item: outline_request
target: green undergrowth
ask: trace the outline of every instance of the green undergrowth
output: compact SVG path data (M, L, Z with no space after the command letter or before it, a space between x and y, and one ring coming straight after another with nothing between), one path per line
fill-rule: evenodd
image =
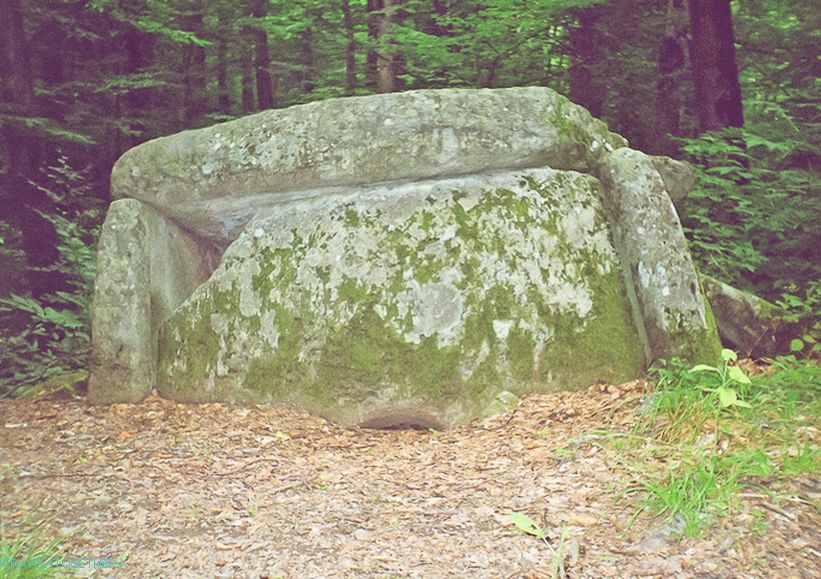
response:
M28 533L18 535L13 538L8 538L0 520L0 576L4 579L34 579L48 577L64 577L68 574L58 566L63 552L62 544L66 537L62 536L51 540L44 538L43 534L38 527Z
M631 475L631 485L621 493L623 498L641 497L629 525L641 516L656 517L678 529L681 536L696 537L713 522L736 511L740 492L749 492L775 500L789 492L788 482L805 474L817 475L821 470L821 454L817 442L817 425L821 423L821 367L812 361L785 357L774 360L764 372L750 377L737 365L734 352L724 349L722 366L692 366L677 359L652 370L650 376L655 388L642 401L633 431L604 437L606 448L614 452Z

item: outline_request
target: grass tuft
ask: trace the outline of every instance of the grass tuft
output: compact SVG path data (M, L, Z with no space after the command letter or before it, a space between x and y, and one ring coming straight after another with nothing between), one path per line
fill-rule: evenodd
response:
M35 579L60 576L60 567L51 567L52 563L58 561L62 553L61 544L66 537L62 536L55 539L44 541L39 526L29 533L19 535L12 539L6 536L4 527L0 524L0 577L7 579Z
M610 445L613 450L631 455L627 460L634 482L631 488L642 492L644 499L634 514L631 523L642 513L664 518L666 522L683 521L683 535L694 538L718 518L730 513L738 506L738 493L750 486L774 495L792 479L805 474L821 472L821 455L816 440L816 425L821 423L821 367L810 361L786 357L777 359L762 373L749 377L735 363L735 354L725 350L724 367L689 366L677 359L650 372L655 387L642 404L632 435L644 445Z

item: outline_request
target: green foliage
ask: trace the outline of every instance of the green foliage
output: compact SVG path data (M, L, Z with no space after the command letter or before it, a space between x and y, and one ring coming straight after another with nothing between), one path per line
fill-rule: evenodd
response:
M659 42L671 25L667 2L584 0L406 0L380 13L368 12L366 0L349 0L351 31L347 30L341 2L318 0L266 0L266 15L251 16L251 2L178 0L59 2L22 2L31 96L5 92L0 99L0 123L31 141L31 159L50 159L49 152L61 146L76 166L91 165L95 175L82 191L86 199L104 198L111 166L120 153L143 140L189 128L221 122L257 110L256 58L260 35L267 41L276 107L375 91L373 58L395 54L399 89L546 85L585 101L585 86L611 128L627 136L635 147L652 151L658 145L656 99L648 96L659 84ZM800 0L766 0L733 4L746 127L683 140L682 152L699 166L699 181L680 213L700 269L784 306L798 319L821 314L821 255L816 241L821 220L818 182L821 134L817 104L821 98L814 52L821 13ZM70 351L85 355L56 336L77 334L76 322L87 319L87 281L93 261L82 249L93 246L94 217L77 209L66 212L61 200L59 213L48 216L60 231L62 264L72 285L41 303L27 301L18 232L0 220L0 285L0 297L14 290L23 295L5 302L0 317L30 320L23 335L0 336L11 370L0 370L0 383L33 379L38 364L64 369ZM695 102L686 63L674 73L682 112L679 136L693 135ZM0 172L5 176L19 144L1 142ZM373 19L384 13L394 19L383 35L374 38ZM812 356L818 346L801 337L801 355ZM348 86L347 56L353 46L353 84ZM37 168L23 168L24 177L35 180ZM18 193L0 189L3 204ZM67 350L53 359L42 355Z
M176 44L192 44L203 47L212 44L209 40L199 37L195 31L187 30L177 24L177 17L180 11L184 11L183 7L173 0L161 2L149 1L145 7L134 10L135 6L130 3L117 0L93 0L88 3L87 9L107 14L117 21L147 33L166 38Z
M543 539L547 536L547 533L528 516L517 512L509 512L507 515L508 520L515 524L518 529L524 533Z
M821 208L818 202L821 125L817 106L821 93L815 70L817 63L806 45L815 43L821 15L802 1L783 0L739 4L734 12L745 120L744 129L733 129L684 141L684 151L700 170L697 188L689 197L681 215L700 269L742 288L748 288L772 301L782 299L796 314L818 316L821 311L821 257L817 242Z
M507 519L515 525L519 531L542 540L545 545L549 547L552 553L551 562L551 577L554 579L567 576L564 562L566 554L565 549L565 545L570 536L570 533L567 527L562 527L561 532L558 537L555 548L550 544L548 532L543 528L537 524L527 515L517 512L508 512Z
M656 453L665 458L662 463L636 462L632 467L636 474L636 483L646 496L632 519L644 512L671 521L681 521L684 535L696 536L713 520L728 513L736 506L738 492L746 486L764 484L775 492L776 485L800 474L821 472L821 454L806 430L821 421L821 368L814 363L789 357L775 360L773 370L748 378L744 373L732 371L733 353L725 350L723 368L689 367L677 360L653 371L656 387L642 413L635 432L646 437L640 451ZM739 406L737 399L727 398L722 402L719 388L729 384L743 390L748 403Z
M750 408L750 404L740 398L738 394L745 395L751 381L739 367L729 364L736 360L736 354L730 350L724 349L722 353L723 366L717 367L701 364L692 367L677 359L653 368L649 371L649 378L656 383L656 390L651 398L651 402L643 408L634 432L646 433L650 428L656 428L656 434L663 440L685 439L694 433L701 432L709 422L716 422L721 411L728 412L735 408Z
M818 317L821 310L821 280L815 280L807 283L803 290L803 296L795 295L791 293L781 293L780 299L776 299L775 303L784 309L788 314L789 321L797 321L802 318L807 318ZM815 325L816 336L821 333L821 329L818 322ZM796 287L794 283L790 283L788 287L794 288Z
M725 480L719 482L719 478L723 473L717 472L715 460L707 462L696 456L686 456L682 462L670 469L664 477L648 480L645 485L646 498L637 514L645 510L653 516L664 515L669 522L681 518L684 522L683 533L687 536L698 536L702 524L716 511L722 511L735 492L736 488L735 481Z
M50 137L60 141L73 142L86 145L92 145L97 143L92 138L84 134L70 130L56 123L52 120L44 117L24 116L9 114L3 114L0 109L0 126L15 126L23 128L34 135Z
M817 355L821 350L821 345L812 334L805 334L800 337L792 339L790 343L790 352L794 355L803 355L808 357L810 356Z
M730 366L728 363L737 361L737 354L730 349L723 349L721 355L723 365L719 368L703 364L699 364L691 368L689 372L708 372L718 376L720 384L714 385L700 381L699 388L703 391L708 392L717 397L720 408L724 409L733 406L738 406L744 408L750 408L749 404L738 398L737 386L749 385L751 381L741 368L737 366Z
M702 269L741 287L751 287L771 301L781 298L803 316L821 313L821 257L817 242L821 211L818 201L821 128L817 105L821 95L821 87L813 74L814 61L804 47L817 32L821 17L804 3L788 0L783 2L745 3L736 13L737 38L743 38L739 54L740 76L744 98L745 127L685 141L684 150L699 167L699 182L683 211L683 222L688 231L693 252Z
M14 294L0 300L0 395L21 395L45 379L87 368L90 340L90 301L95 272L95 245L101 214L100 209L88 199L88 185L83 177L68 166L62 157L47 175L47 193L58 206L60 213L44 216L53 224L60 239L59 251L60 258L51 269L63 275L66 281L66 289L38 299Z
M58 559L62 550L60 545L66 537L61 537L48 541L43 541L38 528L29 534L19 535L13 539L8 539L0 523L0 576L7 579L35 579L58 576L57 569L50 567L50 563Z
M755 285L759 292L770 299L778 298L781 292L804 287L821 276L821 269L814 246L818 224L821 220L821 209L814 199L813 191L817 186L817 177L810 171L798 168L779 168L798 147L796 142L768 140L741 129L728 129L720 133L707 133L696 139L687 140L683 148L698 165L698 184L688 198L683 210L683 224L690 240L691 250L702 270L740 287ZM805 295L803 300L811 300L813 309L818 307L817 296Z

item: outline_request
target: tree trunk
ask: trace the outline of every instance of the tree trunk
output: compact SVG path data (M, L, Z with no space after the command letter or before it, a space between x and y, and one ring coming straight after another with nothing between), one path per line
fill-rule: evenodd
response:
M394 92L397 88L397 78L398 58L395 53L394 44L390 39L390 31L392 24L398 20L398 10L401 0L367 0L368 18L368 28L369 38L375 46L368 53L366 71L370 86L380 93Z
M256 110L255 105L256 100L254 90L255 79L254 72L253 46L254 30L250 27L243 27L241 37L244 41L240 53L241 81L241 90L242 112L247 113Z
M440 38L445 38L451 36L454 32L451 24L443 24L443 20L448 14L448 7L445 0L432 0L430 7L430 12L426 14L424 20L421 25L421 29L427 34ZM429 78L425 79L421 77L414 82L413 88L434 88L447 87L450 83L452 75L448 67L444 66L431 71Z
M391 27L394 22L397 18L396 12L396 8L400 4L399 0L381 0L385 11L378 21L378 36L383 41L381 44L382 48L378 55L377 68L377 91L381 93L387 93L394 92L397 87L397 57L395 53L393 43L390 39Z
M553 24L548 27L548 47L545 69L545 86L554 87L558 80L554 78L555 70L562 71L556 65L556 61L563 56L563 45L565 33L565 27L559 24Z
M27 131L21 123L9 122L1 128L8 161L7 172L0 181L0 205L7 211L11 222L20 230L28 267L27 273L29 288L35 297L61 289L62 275L39 270L52 265L58 257L57 245L58 239L51 223L42 217L39 212L54 213L53 204L45 193L30 182L36 177L39 160L39 138ZM4 82L0 86L0 98L11 105L17 116L23 118L35 116L33 82L24 29L24 18L19 0L0 0L0 72Z
M574 102L583 106L595 117L601 117L607 93L607 85L602 64L604 54L603 47L605 40L599 29L599 8L595 6L587 8L574 10L573 14L577 20L577 25L570 28L570 63L569 67L570 89L570 99Z
M312 92L316 87L314 70L315 65L313 47L313 36L310 28L304 30L301 36L301 45L302 69L299 75L303 93L308 94Z
M367 53L366 62L366 76L369 88L376 90L378 85L378 62L379 58L376 46L379 40L381 27L380 22L383 16L379 11L384 8L384 0L367 0L366 9L368 14L367 21L368 36L371 43L371 47Z
M678 148L669 136L680 136L681 100L681 76L686 64L685 56L687 23L688 19L686 6L683 0L668 0L667 20L665 32L659 47L657 88L656 95L656 109L655 136L652 153L674 157Z
M142 72L150 65L153 58L154 44L153 36L142 33L136 30L130 30L125 36L126 66L126 74L136 74ZM129 108L139 111L143 111L150 107L150 89L136 89L129 92L127 98L127 104Z
M356 50L353 21L349 0L342 0L342 9L345 34L347 40L346 53L346 88L349 95L354 94L356 87L356 60L355 56Z
M2 38L2 60L0 60L3 82L0 86L0 95L3 101L13 104L21 116L29 115L32 111L34 102L33 83L26 39L25 39L23 15L19 0L0 0L0 38ZM6 143L12 172L17 171L29 177L33 164L34 152L27 147L17 146L17 142L13 140ZM12 130L16 135L20 133L10 124L6 124L3 130Z
M65 83L65 63L64 59L66 51L65 42L65 34L57 20L46 22L39 34L41 42L45 40L44 44L48 52L40 55L39 61L41 66L39 77L47 86L55 87ZM38 103L41 111L47 116L54 119L62 119L66 111L64 105L55 99L47 99Z
M217 109L221 114L230 115L232 111L231 94L229 83L229 56L230 44L234 37L231 23L236 13L226 5L218 5L216 12L218 22L217 26L216 53L217 101Z
M432 4L433 12L430 25L427 32L435 36L442 37L449 36L452 32L452 27L449 25L443 26L440 21L440 18L447 16L447 8L445 0L432 0Z
M185 124L190 125L197 119L203 116L207 111L206 60L205 47L190 43L184 47L182 67L183 67L184 89L183 107ZM183 18L186 29L198 35L202 33L203 14L193 14Z
M730 0L689 0L690 30L691 34L690 51L691 63L699 125L699 132L716 131L728 127L743 127L743 109L735 55L734 36Z
M496 77L498 70L502 62L503 58L501 55L496 57L493 61L489 62L487 66L487 75L485 80L482 86L485 88L496 88Z
M217 45L217 73L218 95L218 111L224 114L230 114L231 110L231 102L228 84L228 47L227 30L221 30Z
M244 113L255 111L254 77L253 70L253 62L249 53L244 53L241 57L242 79L242 108Z
M135 75L143 72L152 63L154 47L154 38L150 35L144 34L136 30L129 30L125 35L124 39L126 56L125 71L126 75ZM130 125L130 129L138 133L130 137L130 145L134 146L144 139L139 136L148 130L148 123L146 118L151 105L151 89L131 89L125 97L126 114Z
M256 87L259 109L263 110L277 107L274 93L274 81L270 69L270 60L267 30L258 26L254 29L255 45L255 65ZM252 7L252 17L259 19L267 15L268 6L267 0L253 0Z

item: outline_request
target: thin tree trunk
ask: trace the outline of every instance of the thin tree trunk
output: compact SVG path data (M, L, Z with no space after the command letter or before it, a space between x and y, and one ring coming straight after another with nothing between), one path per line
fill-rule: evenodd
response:
M378 61L379 59L377 50L374 46L379 42L381 26L380 22L384 15L379 12L384 8L384 0L367 0L366 9L368 14L367 21L368 36L372 46L367 53L366 62L366 76L369 88L376 90L378 86Z
M433 16L432 14L431 23L428 32L435 36L442 37L449 36L452 32L452 27L449 25L442 25L440 21L441 18L447 16L447 6L445 0L432 0Z
M690 48L691 63L699 125L699 132L716 131L726 127L743 127L743 108L735 54L733 26L730 0L689 0L690 26L691 37Z
M0 96L4 101L15 104L22 116L32 111L34 99L33 86L27 44L25 36L23 15L19 0L0 0L0 37L2 41L2 63L3 82L0 86ZM33 152L27 147L19 147L12 141L7 143L7 147L11 162L11 170L29 176L32 165ZM18 133L10 124L4 127Z
M254 87L255 81L253 51L254 44L253 40L254 36L254 30L250 27L243 27L241 36L244 40L240 53L241 81L241 91L242 111L246 114L255 110L255 98Z
M135 30L125 34L126 68L126 74L136 74L142 72L150 65L153 58L153 52L154 46L153 37L143 34ZM127 98L127 103L128 107L139 111L143 111L150 107L151 97L150 89L137 89L129 92Z
M27 259L29 288L35 297L60 289L62 276L51 272L37 270L54 264L58 256L57 247L58 240L53 226L38 213L53 213L53 205L48 197L38 188L32 186L30 181L35 178L39 160L38 138L16 123L12 122L2 126L2 135L8 159L7 173L0 181L0 202L9 213L10 220L21 231L23 248ZM21 118L35 116L33 81L25 33L23 12L19 0L0 0L0 68L3 80L0 90L2 100L13 105Z
M301 45L302 69L299 76L302 86L302 93L309 94L316 88L314 71L315 67L313 47L313 36L309 27L301 34Z
M231 110L231 102L228 84L228 37L227 39L228 30L224 29L220 31L220 37L217 43L217 73L218 95L218 108L221 113L226 114L230 114Z
M182 64L184 81L184 121L186 125L190 125L197 119L203 116L207 111L206 60L205 47L190 43L184 47L183 60ZM191 14L184 19L185 27L196 34L201 34L203 21L203 14Z
M65 34L58 21L48 21L41 33L47 39L46 44L49 50L48 57L39 59L42 67L39 77L48 85L55 86L65 82L65 63L64 59L65 49ZM64 114L63 106L57 102L40 103L45 104L47 108L43 111L51 118L62 119Z
M384 12L378 22L378 36L383 42L381 43L382 49L378 55L377 68L377 92L384 93L394 92L397 87L397 57L394 50L393 44L390 39L391 27L397 17L395 9L399 4L399 0L382 0Z
M242 108L244 113L255 111L254 77L253 70L253 61L249 54L243 54L241 58L242 76Z
M345 34L347 40L346 53L346 88L349 95L354 94L356 87L356 44L354 32L353 20L349 0L342 0L342 9Z
M496 77L498 70L501 65L502 58L501 54L492 61L487 65L487 76L485 81L482 86L485 88L496 88Z
M561 45L562 39L564 36L564 27L554 24L549 26L548 31L548 42L549 48L547 55L545 69L545 85L550 87L554 80L554 51L556 47Z
M448 14L448 8L445 0L431 0L430 11L426 16L420 28L427 34L440 38L445 38L453 34L452 24L443 24L443 20ZM415 80L413 88L435 88L448 86L451 75L451 71L446 67L440 67L430 72L430 76L426 79L421 77Z
M126 56L125 67L125 73L129 75L135 75L143 72L151 63L153 59L154 45L153 37L134 30L126 34L124 39ZM134 146L142 140L141 136L147 129L146 117L151 105L151 89L133 89L127 93L125 99L126 115L130 122L130 129L138 133L130 137L130 145Z
M681 102L681 76L686 64L685 56L688 15L684 0L668 0L667 21L664 36L661 41L659 49L656 107L655 137L652 149L655 154L674 156L677 151L677 146L670 136L680 136Z
M216 9L216 14L218 21L216 33L216 68L217 90L217 111L225 115L231 115L232 109L229 69L229 51L234 35L231 23L235 13L230 6L220 4Z
M607 86L601 64L603 57L603 49L604 39L598 28L599 14L600 7L594 6L587 8L579 9L574 11L578 24L570 29L570 64L569 68L570 88L570 97L572 101L585 107L594 117L601 117L607 93Z
M270 62L269 47L267 31L260 27L254 27L255 45L255 68L257 97L259 109L264 110L276 107L274 81L270 69ZM252 7L252 17L259 19L267 15L268 8L267 0L253 0Z

